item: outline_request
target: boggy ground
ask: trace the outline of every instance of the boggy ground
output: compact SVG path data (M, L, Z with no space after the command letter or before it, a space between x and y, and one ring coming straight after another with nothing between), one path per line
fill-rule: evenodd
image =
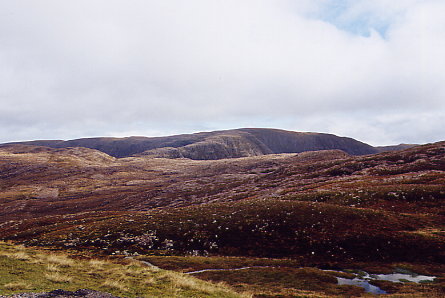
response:
M215 282L223 281L239 291L247 291L254 294L254 297L290 297L361 296L372 295L366 293L362 288L344 285L339 286L335 277L354 278L354 274L348 273L356 271L350 269L343 273L336 270L328 270L319 264L319 268L302 266L301 262L294 259L281 259L238 257L167 256L138 256L137 259L144 260L162 268L188 273L199 278ZM427 265L400 263L359 262L361 263L350 263L351 268L361 268L369 273L382 274L387 274L395 272L415 272L419 274L439 276L434 283L394 283L386 281L376 281L370 282L386 291L388 297L442 297L445 289L444 265ZM212 270L217 268L224 270Z
M417 268L430 268L436 276L443 276L445 237L444 229L445 167L445 141L401 151L357 157L352 157L340 151L309 152L213 161L198 161L135 157L116 159L97 151L83 148L57 149L29 146L13 146L0 149L0 169L1 237L25 244L100 252L104 255L138 254L177 255L206 255L290 258L300 266L339 269L391 266L400 263ZM276 285L287 285L288 276L298 276L289 280L304 280L301 269L293 267L282 273L258 268L251 276L267 275L264 280L265 287L273 288L273 276L277 277ZM229 274L214 272L201 273L198 277L235 283L255 284L250 277L239 276L250 271L235 271ZM437 293L444 290L440 280L433 286L418 287L386 285L393 292L407 293L413 289L421 295L428 292ZM307 289L295 283L297 290L337 295L341 292L322 292L315 288ZM286 296L285 292L276 287L276 292ZM354 288L350 295L359 293L360 289Z

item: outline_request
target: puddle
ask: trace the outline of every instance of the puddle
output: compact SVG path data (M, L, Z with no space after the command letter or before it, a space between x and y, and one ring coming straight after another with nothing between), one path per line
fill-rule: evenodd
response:
M338 285L351 285L358 286L364 288L367 293L378 294L386 294L386 292L378 287L370 284L369 281L376 280L383 280L398 283L409 282L413 282L417 283L427 281L432 282L436 277L432 276L419 275L415 274L394 273L390 274L370 274L361 270L359 273L354 273L357 277L350 279L337 277Z
M222 269L206 269L194 271L189 272L185 272L185 274L195 274L204 272L215 271L233 271L250 269L255 268L276 268L272 266L251 266L249 267L234 268Z
M337 277L338 285L349 285L358 286L364 288L367 293L378 294L386 294L387 292L383 290L376 286L372 285L366 280L361 279L357 278L351 279Z
M387 292L376 286L369 283L374 280L382 280L399 283L408 282L413 282L417 283L427 281L433 281L436 277L432 276L418 275L414 273L409 274L403 273L381 274L370 274L364 271L352 272L356 277L352 279L337 277L338 285L349 285L358 286L364 288L365 292L377 295L383 294L387 294ZM230 271L243 270L255 268L274 268L274 266L251 266L249 267L234 268L222 269L206 269L189 272L184 273L187 274L196 274L204 272L215 271ZM331 271L342 272L346 273L346 271L326 270L322 271Z
M417 275L413 275L397 273L392 273L394 274L384 274L370 275L373 279L378 280L384 280L394 282L408 282L406 281L418 283L425 281L432 281L436 278L433 276Z

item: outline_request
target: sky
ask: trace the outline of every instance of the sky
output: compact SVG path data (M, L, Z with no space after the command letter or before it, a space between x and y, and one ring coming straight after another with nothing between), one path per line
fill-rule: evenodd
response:
M445 0L241 0L43 0L0 0L0 142L42 139L68 139L98 136L159 136L246 127L268 127L299 131L322 132L351 137L373 145L384 145L404 143L424 143L445 140Z

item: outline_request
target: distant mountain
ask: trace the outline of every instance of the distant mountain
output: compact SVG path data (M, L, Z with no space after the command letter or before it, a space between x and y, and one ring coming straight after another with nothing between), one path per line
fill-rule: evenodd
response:
M150 155L155 157L176 158L186 158L198 160L213 160L227 158L243 157L282 153L296 153L308 151L328 150L337 149L342 150L352 155L363 155L376 153L380 151L369 145L351 138L339 137L331 134L319 133L296 132L276 129L252 128L239 129L160 137L93 138L85 138L65 141L61 140L44 140L10 143L1 145L18 144L42 146L55 148L84 147L98 150L118 158L127 157L134 155Z
M375 147L378 151L379 152L385 152L402 150L411 148L420 145L418 144L398 144L400 145L384 146L379 146Z
M20 242L24 244L72 249L98 250L111 255L124 252L145 254L154 252L189 255L198 251L220 256L282 257L303 260L332 264L338 261L344 264L336 268L354 268L357 262L367 262L374 267L377 261L392 269L393 264L410 262L427 267L435 263L442 269L445 256L444 218L445 152L445 141L398 151L362 156L351 156L340 150L327 150L288 154L273 154L234 159L198 161L190 159L158 159L145 156L119 159L90 148L53 148L23 145L13 145L0 148L0 239ZM264 137L273 144L262 143L267 148L275 146L286 149L278 136L260 135L256 138Z

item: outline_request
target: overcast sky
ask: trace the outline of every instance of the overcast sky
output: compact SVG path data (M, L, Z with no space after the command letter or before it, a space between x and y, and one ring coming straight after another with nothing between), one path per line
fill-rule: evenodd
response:
M66 139L96 136L162 135L245 127L270 127L301 131L327 132L350 137L375 145L434 142L445 139L445 0L213 0L28 0L0 0L0 142L39 139Z

